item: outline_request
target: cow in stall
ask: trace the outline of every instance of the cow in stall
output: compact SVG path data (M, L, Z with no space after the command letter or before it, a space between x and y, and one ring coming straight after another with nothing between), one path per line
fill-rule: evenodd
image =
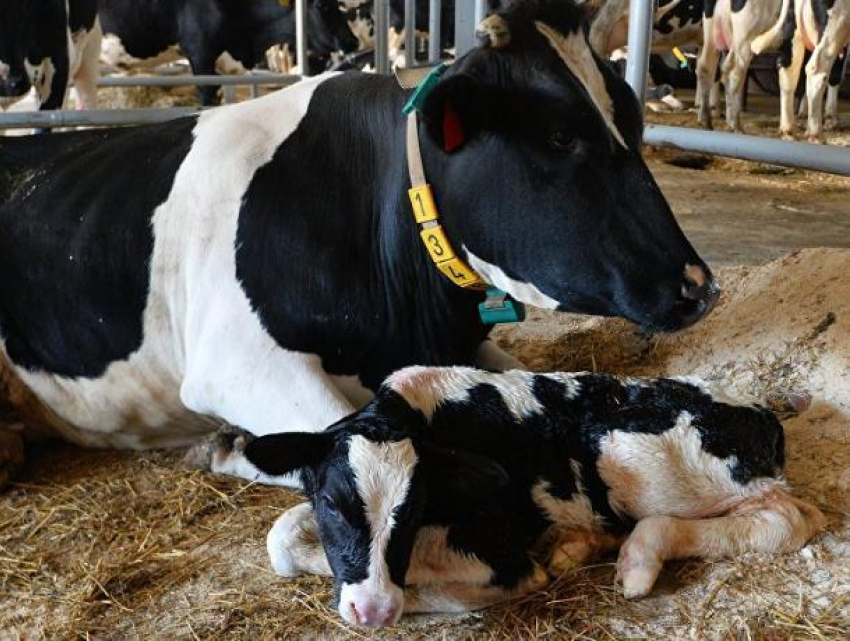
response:
M0 108L7 108L30 93L33 88L38 110L60 110L65 104L69 82L73 82L78 108L93 108L97 102L98 61L102 31L97 16L97 0L6 0L0 10Z
M339 614L351 624L377 629L395 623L403 612L463 612L502 602L541 589L550 579L534 558L546 559L548 573L556 577L588 562L596 553L621 546L616 569L626 598L648 595L666 559L735 556L745 552L786 552L799 549L826 524L818 508L790 495L782 478L785 452L782 426L769 409L725 400L694 379L638 379L588 373L487 372L473 369L412 367L393 373L370 404L321 432L268 435L255 440L234 430L231 434L262 482L298 471L309 501L287 511L271 529L266 543L275 572L289 577L305 572L334 577Z
M780 94L781 114L780 129L783 137L793 138L796 127L794 108L794 97L806 50L812 53L806 67L806 88L805 101L808 118L806 134L810 142L823 143L824 119L831 128L837 123L838 91L843 79L844 59L850 38L850 0L783 0L779 15L772 27L751 43L755 55L778 45L780 49ZM829 94L824 105L825 89Z
M652 34L652 50L656 53L666 52L672 48L688 45L699 45L702 41L702 0L662 0L655 9ZM595 50L604 58L621 58L628 39L628 22L629 0L604 0L598 3L593 0L588 0L587 4L594 13L590 29L590 41ZM655 86L651 84L648 89L649 107L657 110L665 107L677 110L684 110L684 105L673 95L670 87Z
M711 272L685 237L641 156L642 118L634 93L591 51L583 31L583 11L570 1L519 2L483 24L483 43L453 64L425 97L418 112L405 117L401 110L412 95L393 78L360 73L324 74L262 98L155 125L57 134L46 139L0 139L0 380L14 403L29 410L24 436L40 431L89 447L149 448L194 445L225 421L259 435L285 430L320 430L365 404L389 373L408 365L472 365L504 370L519 364L488 340L489 329L479 318L482 291L464 285L495 285L518 300L541 308L629 318L647 331L677 331L708 314L719 294ZM9 463L22 434L0 429L0 465ZM231 460L214 470L239 474L244 470ZM415 211L407 192L413 183L420 198Z
M195 74L206 75L216 74L217 62L226 54L246 68L251 68L264 61L267 50L276 45L286 45L294 51L295 37L294 6L284 7L276 0L252 0L246 3L239 0L165 0L155 3L140 3L135 0L100 0L100 16L104 32L110 40L112 50L119 44L131 57L142 59L156 57L177 45L188 59ZM336 0L308 0L308 44L311 54L309 62L311 71L318 72L326 68L333 53L354 51L358 45ZM215 104L218 87L199 87L201 105Z

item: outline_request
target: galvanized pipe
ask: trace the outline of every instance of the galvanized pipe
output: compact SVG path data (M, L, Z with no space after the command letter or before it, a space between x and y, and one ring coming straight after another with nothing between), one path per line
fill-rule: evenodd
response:
M405 44L405 57L406 67L409 68L416 66L416 0L405 0L404 7L404 22Z
M666 147L709 154L812 170L841 175L850 176L850 150L843 147L784 141L777 139L690 128L655 125L647 125L644 135L644 142L649 145Z
M300 68L302 76L309 76L307 28L307 0L295 0L296 45L296 52L297 62Z
M163 108L116 110L57 111L0 113L0 129L48 128L90 126L117 126L146 124L162 122L185 116L198 114L198 109L187 107Z
M375 0L374 8L375 12L374 19L376 33L375 42L375 65L377 73L386 75L390 72L388 35L390 23L389 0Z
M629 19L627 61L625 79L632 88L638 99L642 109L645 108L647 76L649 69L649 63L654 15L654 5L653 0L630 0L629 7Z
M477 10L476 3L471 0L456 0L455 5L455 44L456 56L459 58L475 46L475 29L477 24L475 19Z
M108 76L101 78L98 82L98 87L133 87L137 86L154 87L199 86L256 86L260 85L277 86L287 86L298 82L302 77L295 75L265 74L251 74L249 75L189 75L167 76Z
M430 0L429 13L429 42L428 59L429 63L436 63L440 62L442 56L441 37L441 24L442 0Z

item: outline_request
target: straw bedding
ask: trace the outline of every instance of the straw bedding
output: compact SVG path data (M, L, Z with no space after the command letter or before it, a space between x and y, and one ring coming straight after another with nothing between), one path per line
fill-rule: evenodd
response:
M693 561L669 564L651 598L626 602L615 587L612 557L559 578L547 591L504 606L462 616L409 617L381 636L412 638L582 638L637 637L846 638L850 629L850 290L850 250L809 250L757 268L726 268L718 274L725 288L722 304L711 317L686 334L647 339L624 322L535 312L526 324L497 331L499 342L535 369L588 369L651 375L695 373L738 392L775 399L812 396L811 409L787 420L788 476L800 495L821 506L829 520L828 532L797 553L775 558L753 554L713 563ZM333 609L330 581L312 577L289 581L270 574L265 552L265 533L276 516L299 499L290 492L180 468L180 452L125 453L82 450L65 445L50 445L28 452L28 463L15 485L0 496L0 638L225 638L232 639L357 637L360 633L344 626Z

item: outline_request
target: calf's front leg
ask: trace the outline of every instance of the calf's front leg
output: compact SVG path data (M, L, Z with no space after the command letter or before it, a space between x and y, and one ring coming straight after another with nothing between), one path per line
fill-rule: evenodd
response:
M746 501L735 508L726 516L694 520L665 516L650 516L640 521L621 549L617 564L617 571L626 598L644 597L651 591L665 560L692 557L716 559L740 554L749 551L766 553L787 552L801 548L810 538L823 529L825 522L823 514L815 507L780 491L772 491L764 496Z

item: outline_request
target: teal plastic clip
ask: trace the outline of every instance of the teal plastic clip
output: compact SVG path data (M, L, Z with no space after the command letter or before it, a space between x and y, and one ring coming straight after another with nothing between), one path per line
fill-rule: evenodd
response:
M415 90L403 108L403 114L408 115L414 111L420 110L427 96L448 68L448 64L442 63L427 74Z
M486 296L486 300L478 306L480 318L483 324L490 325L520 322L525 320L526 314L525 304L512 300L506 292L495 288L487 289Z

